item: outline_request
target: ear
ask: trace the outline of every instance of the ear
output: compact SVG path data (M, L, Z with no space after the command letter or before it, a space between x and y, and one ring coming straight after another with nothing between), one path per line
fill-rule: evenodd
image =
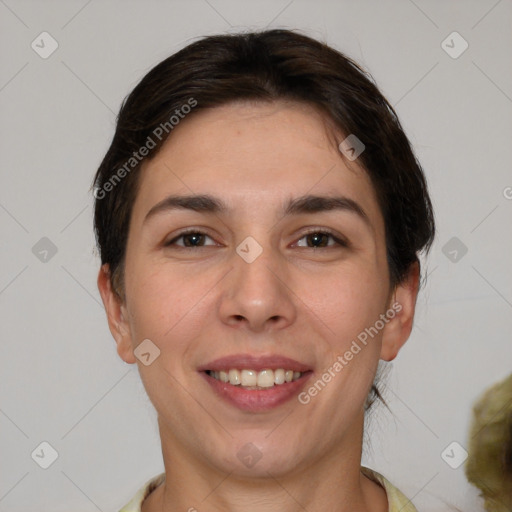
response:
M136 362L132 347L132 341L128 322L126 320L128 317L125 303L119 297L114 291L111 286L109 264L104 264L100 269L97 280L98 288L106 311L109 327L117 345L117 351L120 357L127 363L131 364Z
M409 269L407 276L401 284L397 285L391 296L388 311L394 311L395 315L389 321L385 326L383 332L380 358L387 361L392 361L397 355L399 351L408 339L412 329L419 284L420 270L419 263L415 262ZM388 319L392 316L388 314Z

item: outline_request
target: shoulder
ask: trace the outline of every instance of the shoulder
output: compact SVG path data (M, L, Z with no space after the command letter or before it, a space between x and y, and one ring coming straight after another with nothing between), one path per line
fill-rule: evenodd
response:
M380 484L385 490L387 495L389 508L389 512L417 512L417 510L411 501L396 487L381 474L371 469L361 465L361 472L370 479Z
M165 471L147 481L137 492L133 497L119 512L140 512L142 503L149 494L164 481L165 477Z

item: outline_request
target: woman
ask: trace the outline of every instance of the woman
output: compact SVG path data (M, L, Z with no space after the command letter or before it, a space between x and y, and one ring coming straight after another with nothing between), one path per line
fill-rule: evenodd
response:
M411 502L383 476L361 465L364 418L375 398L381 399L375 380L379 360L392 361L411 333L420 278L419 252L429 250L435 231L432 208L424 176L393 109L367 75L350 59L324 44L291 31L275 30L254 33L207 37L184 48L149 71L121 107L114 139L94 179L96 237L102 260L98 285L119 355L126 363L137 363L146 391L157 411L165 471L147 483L121 511L229 510L260 511L416 511Z

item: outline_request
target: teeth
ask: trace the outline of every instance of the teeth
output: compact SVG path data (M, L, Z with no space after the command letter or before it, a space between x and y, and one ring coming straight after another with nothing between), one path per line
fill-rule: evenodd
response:
M236 369L232 369L228 371L229 380L230 384L235 385L240 385L241 383L241 376L240 372Z
M251 386L256 386L257 384L258 379L258 375L256 371L250 370L245 369L241 371L241 385L246 387Z
M240 385L244 387L253 389L268 388L297 380L302 376L301 372L291 370L277 369L276 370L266 369L259 372L254 370L246 369L241 370L235 369L230 369L226 371L208 371L210 376L224 383L228 383L235 386Z
M278 369L274 371L274 380L275 384L283 384L285 381L285 371L282 369Z
M274 385L275 378L274 371L270 370L264 370L260 372L259 372L257 376L257 386L266 388L269 387L273 387Z

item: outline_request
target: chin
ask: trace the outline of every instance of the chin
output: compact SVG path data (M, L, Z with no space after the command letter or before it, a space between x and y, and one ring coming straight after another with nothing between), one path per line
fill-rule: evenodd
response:
M270 474L275 477L292 472L300 462L300 455L298 451L298 443L289 442L276 436L272 439L272 435L266 430L250 435L246 433L228 441L229 445L223 453L230 453L230 458L222 460L223 469L241 477L262 478L268 478Z

